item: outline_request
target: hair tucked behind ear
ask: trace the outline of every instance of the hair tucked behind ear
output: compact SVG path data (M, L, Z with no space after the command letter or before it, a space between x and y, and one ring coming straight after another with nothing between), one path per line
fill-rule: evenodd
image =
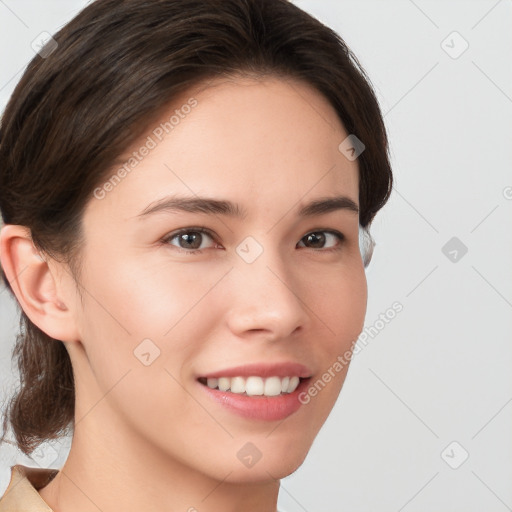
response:
M366 74L342 39L334 32L287 0L95 0L54 36L58 46L35 56L28 66L7 105L0 124L0 208L4 222L29 227L34 244L39 251L68 265L78 284L80 273L80 249L83 245L82 214L95 189L111 172L116 160L179 95L211 78L244 74L298 79L316 88L333 106L346 130L364 143L366 149L358 156L360 224L366 228L391 194L392 180L386 132L378 103ZM43 441L56 438L73 426L75 394L72 367L66 348L61 341L50 338L21 313L21 330L13 355L17 358L21 380L19 392L10 400L3 425L11 424L19 448L28 455Z

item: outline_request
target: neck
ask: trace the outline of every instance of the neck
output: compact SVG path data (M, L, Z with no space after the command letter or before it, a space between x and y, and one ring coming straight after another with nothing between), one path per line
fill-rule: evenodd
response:
M280 480L270 478L258 481L237 481L230 478L231 471L214 476L203 473L173 458L159 446L150 446L139 433L128 430L125 420L119 418L110 411L107 419L104 414L84 411L76 416L83 419L76 420L72 444L66 463L54 479L45 487L39 490L41 497L55 512L119 512L139 512L144 509L159 512L179 511L188 512L236 512L242 510L246 512L276 512Z
M38 492L55 512L119 512L139 512L144 509L159 512L180 511L189 512L236 512L240 510L247 512L276 512L279 487L279 480L243 483L229 481L229 474L213 478L184 465L178 461L163 457L160 453L153 453L140 445L136 450L133 445L126 446L116 437L94 435L77 427L68 458L64 466L53 480Z

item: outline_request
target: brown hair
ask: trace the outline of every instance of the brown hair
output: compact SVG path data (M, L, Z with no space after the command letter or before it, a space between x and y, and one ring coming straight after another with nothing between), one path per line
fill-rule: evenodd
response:
M34 57L17 86L4 112L0 128L0 208L4 223L28 226L35 246L43 253L68 264L74 276L79 274L79 250L82 244L81 215L95 187L102 182L115 161L172 100L191 87L214 77L240 74L271 75L302 80L316 88L333 106L348 133L357 136L366 147L358 158L360 179L359 184L360 224L366 228L391 194L392 180L385 126L369 78L340 36L287 0L95 0L54 36L58 48ZM12 355L17 359L20 376L20 390L8 401L3 424L3 442L9 420L19 449L28 456L42 442L59 437L73 427L75 392L71 361L63 343L46 335L21 310L20 331ZM7 287L13 291L2 272Z

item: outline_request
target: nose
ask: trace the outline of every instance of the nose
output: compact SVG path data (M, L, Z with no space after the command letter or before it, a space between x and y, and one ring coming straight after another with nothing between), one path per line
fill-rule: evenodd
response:
M253 263L248 263L241 258L236 264L228 279L230 279L229 308L227 315L229 327L234 334L240 337L254 336L256 334L275 340L289 338L304 328L310 320L311 310L308 301L308 295L304 280L299 269L292 269L276 252L266 249Z

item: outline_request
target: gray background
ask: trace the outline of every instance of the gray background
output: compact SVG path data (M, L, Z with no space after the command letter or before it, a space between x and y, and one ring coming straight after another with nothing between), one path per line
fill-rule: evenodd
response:
M512 511L512 347L510 334L512 325L512 45L511 0L449 1L417 0L372 1L298 0L297 4L339 32L366 68L378 95L389 131L396 186L391 200L375 221L372 232L378 244L368 271L369 301L365 325L372 334L354 359L340 398L299 471L282 481L280 507L284 512L395 511ZM87 3L79 0L0 0L0 105L1 111L34 51L30 45L43 30L53 34ZM16 382L9 360L17 323L16 308L4 289L0 289L0 368L3 397L9 394ZM59 467L65 462L70 440L46 446L30 460L4 445L0 451L0 494L7 485L11 463ZM404 309L383 327L378 318L397 300Z

